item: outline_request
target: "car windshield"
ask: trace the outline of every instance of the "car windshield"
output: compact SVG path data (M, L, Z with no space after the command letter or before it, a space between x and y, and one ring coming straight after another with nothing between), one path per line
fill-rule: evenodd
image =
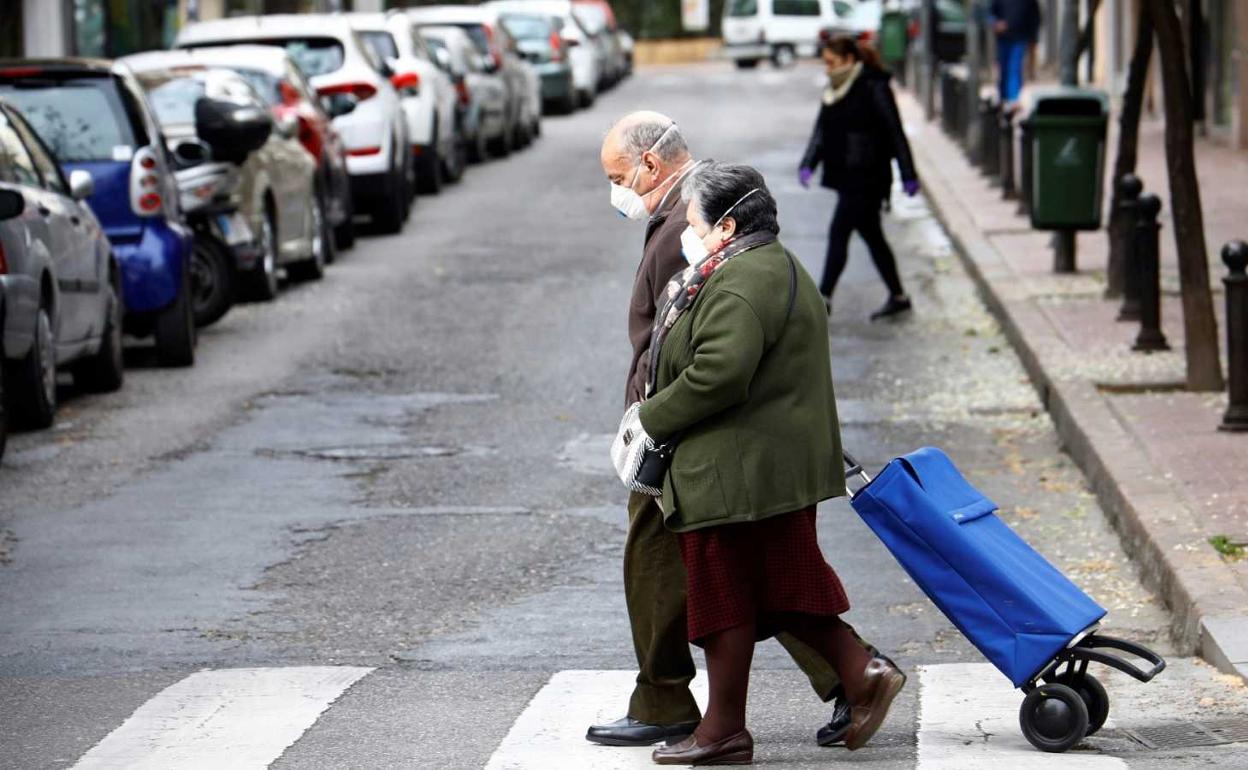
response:
M0 81L0 95L20 110L29 123L61 162L89 162L128 159L135 149L135 136L120 97L110 76L60 79L38 79L27 81Z
M266 38L229 40L228 44L252 44L282 47L308 78L335 72L344 65L345 55L342 44L334 38L302 37L300 38ZM224 41L215 41L209 40L191 44L189 48L221 46Z
M383 62L392 61L399 58L399 53L395 40L389 32L366 30L357 33L372 52L377 60Z
M188 77L180 77L172 79L143 77L142 81L148 95L149 102L156 113L158 121L166 126L194 124L194 107L199 98L205 96L206 88L200 80Z
M608 27L608 18L603 8L596 5L575 4L573 8L574 15L591 35L597 35Z
M269 106L273 106L282 103L282 94L280 80L275 76L265 71L250 69L241 69L233 68L236 73L253 87L257 93L261 95Z
M518 40L540 40L545 41L549 40L552 31L550 25L543 19L539 17L523 15L508 15L503 17L503 23L508 32Z
M757 13L757 0L729 0L725 13L729 17L744 17L755 16Z

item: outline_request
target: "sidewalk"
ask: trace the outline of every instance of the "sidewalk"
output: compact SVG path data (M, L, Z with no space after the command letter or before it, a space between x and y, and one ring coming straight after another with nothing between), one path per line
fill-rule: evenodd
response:
M1227 402L1225 394L1194 394L1180 390L1184 379L1182 321L1160 125L1147 121L1141 128L1139 176L1164 202L1162 242L1163 326L1173 351L1143 355L1130 349L1139 325L1115 322L1120 301L1103 299L1107 245L1104 231L1078 236L1078 274L1054 275L1048 233L1033 232L1013 201L1005 201L939 127L939 121L925 122L920 105L908 92L897 95L926 193L988 303L1019 353L1070 454L1080 466L1149 585L1163 597L1174 613L1174 635L1179 648L1195 651L1228 673L1237 672L1248 680L1248 558L1223 557L1208 541L1219 536L1248 544L1248 435L1216 431ZM1211 273L1220 325L1224 308L1220 279L1227 273L1218 256L1223 243L1235 237L1248 238L1247 156L1201 143L1197 162L1202 186Z

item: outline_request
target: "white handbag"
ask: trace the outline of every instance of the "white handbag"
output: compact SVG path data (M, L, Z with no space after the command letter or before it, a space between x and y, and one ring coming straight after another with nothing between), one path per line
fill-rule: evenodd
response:
M660 498L668 468L675 450L675 442L659 445L645 432L639 417L641 402L636 402L626 410L611 448L611 459L617 474L623 483L632 491Z

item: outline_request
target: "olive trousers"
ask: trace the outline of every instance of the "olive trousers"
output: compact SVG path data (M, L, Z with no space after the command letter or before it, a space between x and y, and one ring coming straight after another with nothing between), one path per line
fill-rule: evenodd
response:
M687 634L686 609L686 575L676 535L665 528L663 515L656 498L634 492L628 501L629 526L624 555L625 594L639 671L628 709L628 717L650 724L667 725L701 720L701 713L689 688L695 669ZM826 703L840 693L840 681L830 663L812 649L785 632L776 637L809 680L817 696ZM875 650L864 642L864 648Z

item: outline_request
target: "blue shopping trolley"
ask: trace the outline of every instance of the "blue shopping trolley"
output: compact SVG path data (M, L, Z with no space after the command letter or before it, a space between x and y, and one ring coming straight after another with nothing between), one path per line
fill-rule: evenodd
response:
M944 451L926 447L892 460L873 480L850 454L844 454L849 476L858 475L866 484L850 495L851 505L923 591L946 616L1025 696L1020 709L1020 725L1025 738L1039 750L1062 753L1101 728L1109 714L1109 699L1102 685L1086 671L1091 661L1123 671L1141 682L1148 682L1165 668L1165 660L1151 650L1131 642L1095 633L1106 612L996 516L997 506L965 480ZM1146 671L1107 650L1123 652L1148 662L1152 667Z

